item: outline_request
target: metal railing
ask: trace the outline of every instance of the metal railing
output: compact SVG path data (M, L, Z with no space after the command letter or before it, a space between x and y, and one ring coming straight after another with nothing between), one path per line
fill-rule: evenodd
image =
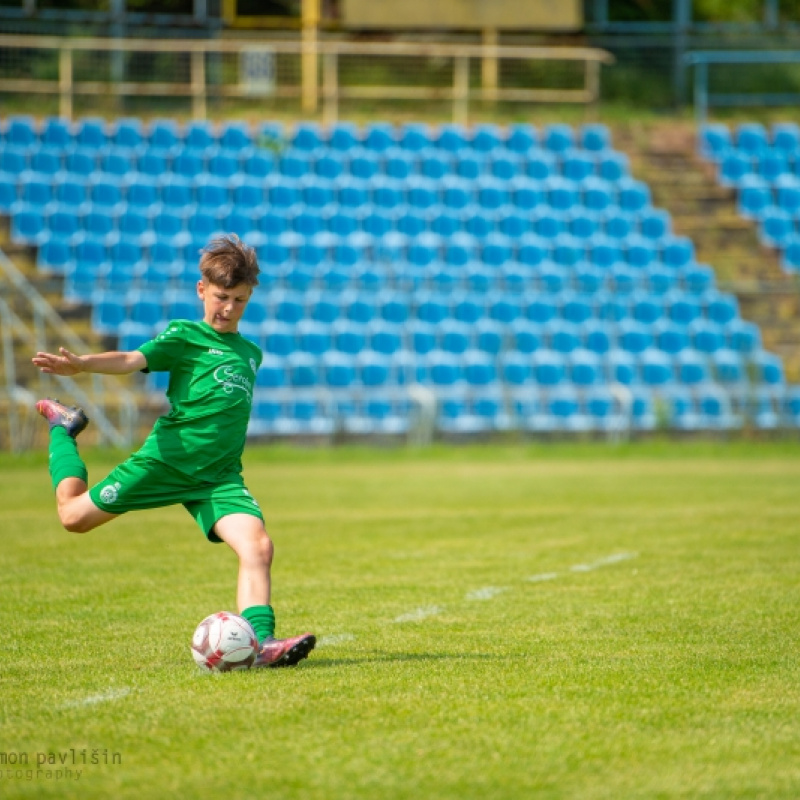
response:
M30 385L21 385L18 366L19 348L23 347L26 359L38 351L47 351L59 346L65 346L77 353L86 353L87 345L71 329L30 283L4 253L0 251L0 348L2 354L3 372L0 382L0 414L8 423L6 436L0 428L0 448L18 452L28 449L34 444L35 431L44 429L42 425L32 425L33 405L37 397L55 393L70 398L84 408L92 421L92 433L88 437L96 443L128 448L133 441L138 417L137 406L133 394L121 388L117 380L105 375L93 374L88 381L37 373ZM24 313L30 320L21 317L17 310Z
M0 35L0 91L6 94L57 95L60 116L72 119L77 96L144 97L182 97L190 99L192 118L206 119L210 98L234 98L258 101L298 99L305 114L322 113L323 123L336 121L344 100L381 101L445 101L451 103L454 122L467 123L472 101L519 103L572 103L594 108L600 97L601 66L615 60L608 52L597 48L408 43L358 43L322 40L312 37L285 41L96 39ZM143 55L168 61L149 69L139 64L139 75L130 62L136 56L141 61ZM533 85L556 76L556 85Z
M694 97L695 117L698 125L704 124L712 107L759 106L796 106L800 100L800 94L788 92L745 92L741 91L713 92L709 90L710 82L709 68L715 65L757 65L800 64L800 51L696 51L684 55L684 64L694 67ZM725 80L731 81L729 70Z

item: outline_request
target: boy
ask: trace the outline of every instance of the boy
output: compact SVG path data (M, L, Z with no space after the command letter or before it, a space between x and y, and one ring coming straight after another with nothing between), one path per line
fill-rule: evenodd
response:
M251 409L255 376L262 359L261 349L238 334L238 325L258 280L259 269L254 250L231 235L214 239L202 252L197 293L203 304L203 321L173 320L160 335L131 352L111 352L79 356L61 347L60 355L38 352L32 361L42 372L66 376L84 372L123 374L139 371L169 371L170 412L159 419L141 448L89 490L86 469L78 453L76 437L89 423L84 411L45 398L35 407L50 423L49 467L61 523L68 531L84 533L128 511L183 503L210 541L228 543L239 559L237 601L240 613L253 625L260 643L256 666L275 667L290 666L307 657L317 642L311 633L286 639L274 639L275 618L270 604L272 543L266 532L261 510L243 483L241 458Z

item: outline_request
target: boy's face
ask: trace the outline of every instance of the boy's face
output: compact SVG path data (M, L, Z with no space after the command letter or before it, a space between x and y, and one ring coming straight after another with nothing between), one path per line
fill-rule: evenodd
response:
M216 331L222 333L237 332L238 324L252 295L253 287L243 283L229 289L224 288L218 285L200 280L197 287L198 295L204 306L204 321Z

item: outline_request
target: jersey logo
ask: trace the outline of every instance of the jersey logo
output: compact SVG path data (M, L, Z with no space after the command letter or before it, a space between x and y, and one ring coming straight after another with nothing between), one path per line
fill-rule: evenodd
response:
M224 393L229 395L238 390L243 391L250 402L252 399L252 382L248 377L238 374L233 366L229 365L223 365L214 370L213 378L222 386Z
M214 355L224 355L224 351L214 348L209 348L208 353Z

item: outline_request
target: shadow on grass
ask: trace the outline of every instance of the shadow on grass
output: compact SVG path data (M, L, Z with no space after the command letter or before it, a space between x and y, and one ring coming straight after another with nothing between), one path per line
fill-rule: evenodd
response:
M520 654L510 655L488 654L474 653L470 654L426 653L419 654L378 652L374 654L351 658L337 658L325 659L324 655L315 655L303 662L301 666L305 668L323 668L345 666L354 666L373 663L447 661L505 661L516 658L521 658Z

